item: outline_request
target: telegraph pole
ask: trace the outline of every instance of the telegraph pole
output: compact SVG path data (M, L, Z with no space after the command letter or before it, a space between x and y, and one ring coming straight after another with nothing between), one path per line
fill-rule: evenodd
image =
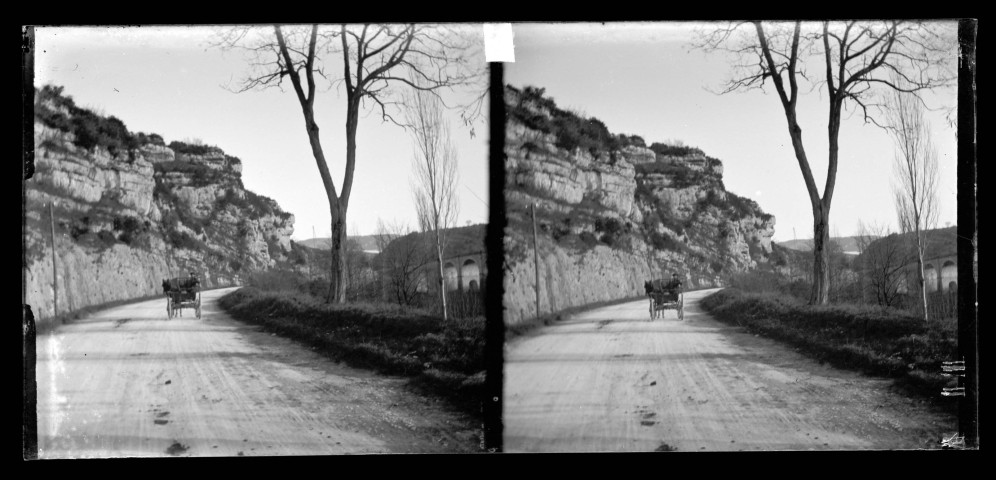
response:
M538 249L538 241L535 212L536 206L535 202L531 204L532 225L533 229L534 251L535 288L536 308L536 313L537 319L540 315L540 295L539 272Z

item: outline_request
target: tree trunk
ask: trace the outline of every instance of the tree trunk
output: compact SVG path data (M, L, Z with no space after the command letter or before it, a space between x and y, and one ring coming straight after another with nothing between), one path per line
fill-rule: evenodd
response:
M347 235L345 216L339 209L332 209L333 218L331 222L331 245L330 289L327 301L331 303L340 304L345 303L346 285L346 256L345 247Z
M447 302L446 295L446 282L444 277L443 258L443 254L440 235L439 237L439 228L437 225L436 232L436 247L440 279L440 296L441 300L443 317L444 321L448 320Z
M919 227L918 225L915 232L916 236L916 243L918 284L920 289L924 320L925 322L929 321L927 302L927 295L925 283L924 264L924 252L923 243Z
M814 305L826 305L829 301L829 234L829 216L825 209L814 209L814 249L813 286L810 303Z
M346 303L346 253L345 249L347 236L346 223L346 216L355 166L356 146L356 134L358 123L358 102L355 97L351 96L347 109L346 130L346 165L342 191L339 197L335 198L334 191L329 191L330 203L332 244L330 279L331 283L328 302L338 304Z

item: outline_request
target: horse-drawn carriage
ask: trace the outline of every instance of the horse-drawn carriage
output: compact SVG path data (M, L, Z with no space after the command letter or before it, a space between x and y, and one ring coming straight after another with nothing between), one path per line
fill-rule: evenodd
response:
M195 276L192 271L190 277L186 278L174 278L163 280L162 287L167 300L167 308L168 318L172 318L176 316L182 316L183 308L190 308L195 310L196 318L201 319L201 300L199 280Z
M672 309L676 311L679 320L683 320L683 294L681 286L681 282L674 278L671 282L666 283L662 280L653 280L645 282L645 289L649 299L650 305L649 307L650 319L662 318L664 310Z

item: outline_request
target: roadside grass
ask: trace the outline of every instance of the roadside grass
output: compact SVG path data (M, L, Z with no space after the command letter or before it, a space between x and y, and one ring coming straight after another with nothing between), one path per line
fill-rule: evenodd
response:
M897 310L874 306L846 305L815 306L806 304L786 294L749 292L728 287L705 298L700 303L713 317L722 322L742 326L749 332L785 342L796 347L804 354L837 367L896 379L898 387L936 401L943 387L953 385L955 380L941 375L941 362L955 359L957 352L957 320L951 318L925 323L922 319ZM947 402L949 408L955 408L952 402Z
M477 419L481 419L485 380L485 317L442 319L419 310L384 304L355 303L331 306L308 294L289 290L265 291L255 287L245 287L220 298L219 305L235 318L246 323L262 326L266 331L297 340L333 359L360 368L371 368L384 373L408 377L412 385L444 399L454 406Z

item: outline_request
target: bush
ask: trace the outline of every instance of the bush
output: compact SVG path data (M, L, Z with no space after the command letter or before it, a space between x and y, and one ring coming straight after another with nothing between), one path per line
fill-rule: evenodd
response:
M656 250L665 250L677 252L685 251L686 249L685 245L665 232L658 232L654 231L649 234L650 242Z
M101 242L103 246L111 246L118 242L115 236L112 232L106 230L102 230L96 235Z
M84 216L77 219L74 219L70 225L70 234L73 239L77 240L83 235L90 231L90 220L89 216Z
M117 239L124 243L131 245L138 237L149 229L151 225L148 221L144 222L134 217L121 217L115 216L113 222L114 230L120 232Z
M154 133L150 134L146 134L142 132L135 133L135 136L139 145L151 144L161 146L165 146L164 139L159 135Z
M219 147L202 144L191 144L179 141L173 141L167 146L177 154L198 155L204 155L210 153L223 153Z
M206 246L203 242L187 233L176 230L170 230L167 235L169 243L176 249L185 249L195 251L199 251L206 250Z
M649 148L658 155L667 156L686 156L694 154L704 155L701 149L680 145L673 145L654 142Z
M587 248L593 248L598 244L598 240L593 233L585 231L580 234L579 238L586 249Z
M600 217L595 220L594 226L596 231L602 232L613 235L623 233L625 226L620 220L612 217Z
M583 118L577 114L559 108L552 98L544 97L545 89L527 86L521 91L508 85L509 89L519 93L519 102L515 105L508 105L508 115L528 127L546 133L553 133L556 137L556 147L569 151L579 148L588 152L595 156L602 152L609 153L614 160L613 152L636 140L624 135L617 136L610 133L604 123L595 117ZM549 118L539 113L534 113L527 105L534 102L541 110L549 111Z
M88 109L78 107L71 97L63 94L63 88L47 85L40 90L36 90L35 115L40 121L51 127L74 134L74 144L89 151L99 146L105 148L113 155L125 152L129 152L129 158L134 159L134 149L140 146L139 139L128 131L124 123L116 117L103 117ZM46 103L51 104L55 109L47 108ZM66 110L69 116L59 111L61 109Z

